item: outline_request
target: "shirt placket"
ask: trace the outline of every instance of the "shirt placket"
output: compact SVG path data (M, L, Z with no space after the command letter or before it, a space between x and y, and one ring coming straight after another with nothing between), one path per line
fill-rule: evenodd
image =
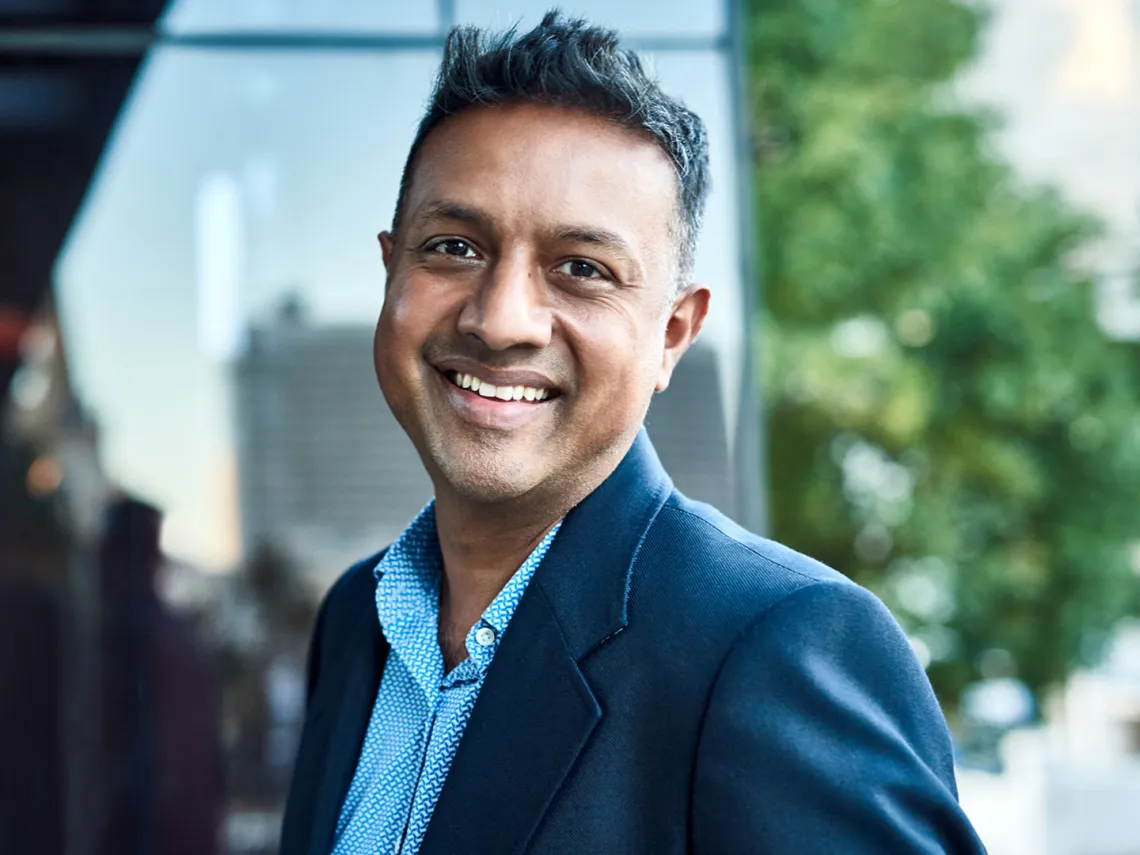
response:
M425 725L421 728L419 738L420 745L419 758L419 767L406 813L395 855L403 855L408 836L408 832L417 809L417 805L431 749L432 737L439 710L441 698L441 693L437 692L434 703L430 707L430 713L425 721Z
M404 855L406 846L408 852L416 851L422 839L422 828L414 835L410 834L413 822L423 815L425 825L429 821L444 782L442 771L450 767L456 746L449 743L454 739L458 743L458 737L448 731L450 724L469 696L481 682L482 670L464 667L475 664L468 660L453 672L444 676L436 693L423 734L424 749L399 845L396 855ZM438 767L443 756L447 758L442 764L442 770Z

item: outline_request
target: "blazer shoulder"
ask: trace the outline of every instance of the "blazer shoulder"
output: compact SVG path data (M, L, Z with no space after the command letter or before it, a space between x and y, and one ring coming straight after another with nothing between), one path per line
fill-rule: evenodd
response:
M639 557L645 572L658 580L662 595L687 600L686 607L716 616L718 623L726 622L740 628L792 594L809 587L835 588L874 597L841 573L799 552L748 531L709 505L691 500L674 490L647 535ZM659 586L649 583L651 591Z
M724 572L735 572L755 576L759 573L775 584L785 583L792 589L816 582L845 582L853 585L846 576L821 562L770 539L758 535L744 528L710 505L691 500L675 490L666 503L658 521L665 527L676 529L687 541L708 554Z

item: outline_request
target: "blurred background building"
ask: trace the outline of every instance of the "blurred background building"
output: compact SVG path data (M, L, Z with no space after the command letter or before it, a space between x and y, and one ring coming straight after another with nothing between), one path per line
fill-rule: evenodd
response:
M680 489L843 570L881 594L911 635L956 732L963 801L994 855L1130 855L1140 851L1140 682L1140 358L1140 50L1140 0L847 0L843 3L579 0L562 7L614 27L710 126L714 185L695 272L715 293L707 330L650 411L648 428ZM43 725L0 751L0 851L100 853L112 812L102 797L111 705L116 613L99 587L105 507L128 494L162 507L165 563L153 593L209 656L220 691L217 738L225 754L225 808L216 828L220 853L272 853L301 717L305 642L319 596L347 563L390 542L428 497L431 486L375 386L369 351L385 283L375 233L389 225L400 172L449 26L533 24L548 4L527 0L371 0L0 0L0 475L0 615L39 618L0 622L0 716ZM58 825L58 839L22 837Z
M251 329L247 348L235 365L235 404L243 543L248 544L278 544L310 566L321 569L325 585L358 557L377 551L373 544L391 542L431 495L431 486L412 445L379 396L371 362L373 326L310 326L298 302L290 301L268 325Z

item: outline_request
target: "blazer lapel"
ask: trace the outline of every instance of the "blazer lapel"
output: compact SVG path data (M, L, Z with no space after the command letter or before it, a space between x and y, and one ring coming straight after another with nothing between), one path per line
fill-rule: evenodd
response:
M453 855L458 852L521 853L604 713L579 664L593 649L617 636L626 625L630 572L643 537L673 488L643 430L622 463L594 493L568 514L550 550L523 597L498 649L456 754L420 850L423 855Z
M600 707L559 634L548 604L540 597L524 611L521 602L486 679L452 765L420 850L421 855L454 855L458 853L519 853L601 716ZM499 657L508 655L512 669L498 668Z
M309 850L310 855L327 855L332 850L336 825L343 802L353 777L377 694L381 675L388 652L388 646L380 629L373 601L368 599L368 607L350 637L360 639L360 643L353 644L341 672L324 682L338 693L338 699L323 707L324 726L329 728L328 747L322 780L316 788L318 802L314 811Z

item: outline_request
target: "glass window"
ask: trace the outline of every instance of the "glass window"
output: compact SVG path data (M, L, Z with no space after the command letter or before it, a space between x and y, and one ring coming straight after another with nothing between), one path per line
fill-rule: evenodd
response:
M173 0L160 24L160 36L134 78L94 175L74 178L87 191L54 266L54 297L29 324L0 331L24 356L12 395L23 444L0 447L0 475L15 471L19 513L0 517L36 583L0 590L0 629L18 674L0 665L0 706L44 722L17 771L60 767L49 808L68 815L25 822L41 850L63 851L43 830L61 829L82 848L126 852L126 838L166 824L177 803L177 835L197 852L274 853L290 772L304 714L306 648L320 595L347 566L393 541L432 491L420 460L378 390L370 354L386 276L375 234L391 224L402 167L437 69L443 33L452 18L484 24L532 23L546 7L526 0L500 16L500 3L282 0ZM713 185L695 272L716 294L706 333L653 406L649 429L678 486L732 513L736 498L731 447L743 350L731 106L724 48L723 6L666 0L647 13L634 4L585 1L570 10L624 30L673 91L704 116L711 133ZM26 98L7 111L20 126L49 127L74 105L65 91L39 85L41 109ZM53 190L59 162L28 158L37 187ZM104 784L145 766L130 786L106 793ZM120 60L100 57L90 67L111 69L128 79ZM34 68L18 70L24 83L48 80ZM154 792L194 793L158 804ZM179 747L158 757L156 745Z
M440 27L437 2L399 2L395 0L241 0L174 0L160 21L161 29L172 34L243 31L325 33L329 32L403 34L436 34Z
M388 412L370 377L370 332L382 300L383 268L375 234L390 224L399 176L438 59L434 52L352 53L208 52L171 48L159 50L143 68L57 267L57 291L73 384L99 425L102 462L112 480L166 508L165 545L176 556L216 569L231 566L239 556L236 438L240 430L235 376L254 333L276 325L283 311L313 327L357 334L359 359L348 367L335 363L322 370L348 372L353 384L368 383L373 420ZM414 505L427 496L418 488L405 504ZM405 442L395 431L391 443Z
M650 6L636 0L577 0L570 4L557 4L565 12L616 28L629 38L716 38L726 34L727 0L707 0L695 3L690 0L659 0ZM457 0L455 5L457 18L461 22L483 26L506 27L522 19L525 25L533 25L553 5L545 0L515 0L505 3L488 0Z
M694 273L695 279L710 286L712 294L709 314L700 342L717 350L727 426L735 426L744 342L744 315L737 191L738 173L734 153L734 138L730 82L731 64L725 56L715 51L677 51L657 51L644 56L645 61L658 75L665 91L681 99L705 121L710 139L710 165L712 185L699 242Z

